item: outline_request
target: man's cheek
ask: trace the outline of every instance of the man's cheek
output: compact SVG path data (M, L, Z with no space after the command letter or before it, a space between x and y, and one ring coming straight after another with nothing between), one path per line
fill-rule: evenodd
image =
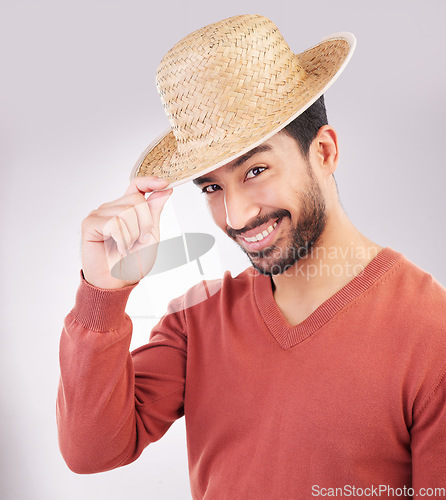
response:
M208 208L215 224L226 233L227 224L226 217L226 213L224 208L224 204L223 206L219 206L215 203L212 203L208 202Z

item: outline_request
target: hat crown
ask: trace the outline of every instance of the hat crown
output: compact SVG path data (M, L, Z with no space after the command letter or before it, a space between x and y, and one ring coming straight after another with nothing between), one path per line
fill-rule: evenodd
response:
M187 155L199 148L216 146L230 135L234 137L246 134L247 126L250 130L286 103L287 97L305 78L305 72L273 22L260 15L244 15L230 18L197 30L176 44L162 59L157 72L157 88L177 142L178 156Z

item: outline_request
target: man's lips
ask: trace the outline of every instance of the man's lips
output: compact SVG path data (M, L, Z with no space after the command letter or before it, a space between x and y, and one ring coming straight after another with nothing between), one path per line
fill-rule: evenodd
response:
M274 230L277 225L277 220L271 224L267 225L263 225L264 229L262 227L256 228L241 235L240 235L245 241L250 242L261 241L266 237Z
M272 220L267 223L262 225L247 232L237 235L236 238L240 245L248 252L257 252L271 246L275 239L277 234L278 228L281 225L282 219L275 219L277 220Z

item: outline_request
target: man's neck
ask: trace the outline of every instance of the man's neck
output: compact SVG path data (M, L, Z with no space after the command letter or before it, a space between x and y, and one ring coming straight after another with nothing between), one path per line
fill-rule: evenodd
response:
M361 235L342 211L335 220L327 221L327 226L320 241L310 250L305 258L301 259L284 273L272 277L274 297L278 306L290 324L298 324L306 318L323 303L358 275L383 248Z

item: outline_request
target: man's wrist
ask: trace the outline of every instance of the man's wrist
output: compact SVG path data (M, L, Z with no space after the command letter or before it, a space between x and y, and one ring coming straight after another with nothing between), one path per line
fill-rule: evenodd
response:
M71 312L74 316L77 322L86 328L94 331L103 332L119 329L122 322L125 318L125 308L130 294L136 284L116 289L102 289L91 284L87 281L81 270L81 281L76 295L76 299L74 307Z

